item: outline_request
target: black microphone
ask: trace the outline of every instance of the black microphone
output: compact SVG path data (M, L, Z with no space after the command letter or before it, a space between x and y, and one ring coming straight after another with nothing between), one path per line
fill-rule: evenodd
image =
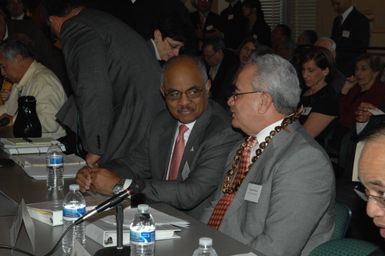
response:
M76 220L74 224L75 225L77 225L81 223L93 215L97 213L99 213L116 205L123 201L126 197L133 195L140 192L144 187L144 183L142 182L136 182L132 181L131 185L126 189L115 195L106 200L84 215Z
M0 120L0 127L4 127L8 125L10 123L11 119L10 117L5 117L1 119Z

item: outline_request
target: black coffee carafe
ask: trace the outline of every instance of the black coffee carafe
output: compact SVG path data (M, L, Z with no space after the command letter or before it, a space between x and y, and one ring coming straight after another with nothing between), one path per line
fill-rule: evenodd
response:
M30 137L41 137L42 133L42 127L36 112L36 100L34 96L20 96L18 100L18 113L13 127L14 137L23 137L25 138Z

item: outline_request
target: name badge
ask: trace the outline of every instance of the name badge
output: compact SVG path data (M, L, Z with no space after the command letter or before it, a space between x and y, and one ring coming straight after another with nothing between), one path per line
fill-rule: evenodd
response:
M245 200L253 202L258 203L260 196L262 188L262 186L257 184L249 183L248 185L244 199Z
M228 17L228 20L233 20L234 18L234 14L229 14L231 15L228 15L227 19Z
M310 114L312 108L310 107L305 107L304 106L302 115L307 116Z
M350 31L346 30L343 30L342 33L342 37L347 38L351 37L350 36Z
M212 25L210 25L206 27L206 30L209 31L214 29L214 26Z

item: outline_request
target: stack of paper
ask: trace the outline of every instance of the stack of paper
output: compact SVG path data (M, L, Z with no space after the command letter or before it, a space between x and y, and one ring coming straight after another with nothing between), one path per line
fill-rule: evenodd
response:
M51 141L55 141L54 139L50 138L44 138L40 137L42 138L0 138L0 147L7 153L11 155L18 154L32 154L36 153L40 154L44 154L47 152L48 148L51 144ZM65 147L64 145L59 143L60 146L63 151L65 151Z
M26 154L24 155L11 155L10 158L23 168L26 173L31 177L38 180L43 180L47 178L46 161L46 154ZM74 178L78 170L85 165L85 160L74 154L69 155L64 155L64 169L63 174L64 178Z
M116 246L116 221L114 215L109 215L101 219L88 224L87 223L86 230L86 235L104 247ZM150 207L150 211L156 223L156 232L155 236L156 240L161 240L179 238L174 232L181 231L182 227L186 228L189 226L189 222L173 216L164 213ZM129 235L129 226L137 212L137 208L125 208L124 211L123 238L123 244L127 246L130 242Z

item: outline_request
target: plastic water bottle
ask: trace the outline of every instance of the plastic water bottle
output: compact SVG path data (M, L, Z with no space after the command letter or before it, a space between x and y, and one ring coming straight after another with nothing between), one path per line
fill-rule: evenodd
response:
M149 211L149 206L146 204L139 204L137 208L138 211L135 216L133 221L130 226L130 238L131 252L131 256L153 256L155 247L155 223L153 218Z
M63 204L63 233L67 228L67 227L80 217L86 213L86 205L85 200L83 196L79 191L79 184L71 184L69 187L70 192L65 196ZM78 242L84 246L86 241L85 238L85 224L84 222L80 224L73 227L68 232L64 237L62 241L62 248L65 255L70 255L74 244L75 238Z
M47 172L48 170L47 184L48 190L62 190L63 188L64 183L63 172L63 168L64 160L63 153L57 141L53 141L48 149L47 154Z
M201 237L199 240L199 247L194 251L193 256L217 256L217 254L215 250L212 246L213 242L211 238L207 237Z

